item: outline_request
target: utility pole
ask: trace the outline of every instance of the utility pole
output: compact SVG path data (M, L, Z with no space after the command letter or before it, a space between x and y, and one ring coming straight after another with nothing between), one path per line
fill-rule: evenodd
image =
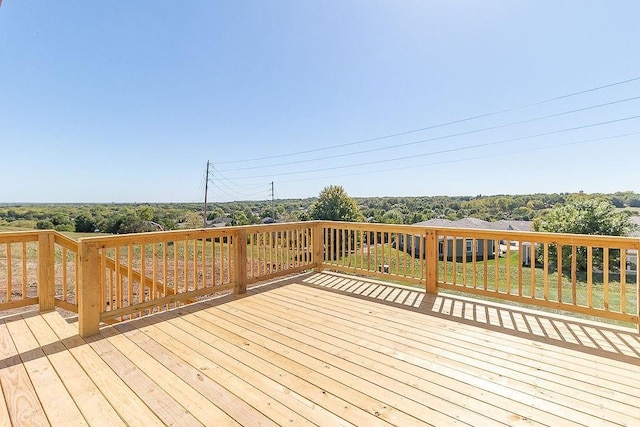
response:
M273 218L275 221L276 217L275 212L274 193L274 183L272 180L271 185L271 196L272 212Z
M209 174L210 166L210 162L209 160L207 161L206 172L205 186L204 205L204 212L203 223L203 227L206 228L207 222L207 204L208 192Z

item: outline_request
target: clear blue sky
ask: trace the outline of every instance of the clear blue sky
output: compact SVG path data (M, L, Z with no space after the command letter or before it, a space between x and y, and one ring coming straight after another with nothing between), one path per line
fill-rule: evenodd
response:
M640 80L455 124L367 142L357 142L536 103L572 93L640 77L639 1L349 1L177 1L129 2L4 0L0 9L0 202L127 202L202 201L206 160L213 162L210 201L268 199L272 180L277 198L312 197L329 184L342 184L351 196L458 195L583 191L587 192L640 191L640 133L640 122L638 118L572 130L565 130L640 115L640 90ZM538 120L533 119L623 100L624 102Z

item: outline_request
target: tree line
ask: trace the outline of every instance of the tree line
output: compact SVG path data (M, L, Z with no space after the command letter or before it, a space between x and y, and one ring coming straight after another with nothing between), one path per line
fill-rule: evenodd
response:
M640 208L640 194L631 191L606 194L565 193L520 195L470 196L380 197L349 198L343 188L332 203L336 203L344 197L348 198L346 209L357 209L359 219L377 223L410 224L434 218L458 219L472 217L493 221L501 219L532 220L540 219L553 208L564 206L585 198L603 200L618 208ZM0 204L0 226L30 229L55 229L59 231L92 232L98 231L115 234L203 227L203 205L191 203L158 203L149 204ZM269 217L285 222L310 220L318 217L318 200L325 200L320 197L301 199L288 199L272 201L241 201L209 204L207 210L207 221L224 218L227 225L242 225L257 224ZM335 190L342 187L330 186L329 196L336 197Z

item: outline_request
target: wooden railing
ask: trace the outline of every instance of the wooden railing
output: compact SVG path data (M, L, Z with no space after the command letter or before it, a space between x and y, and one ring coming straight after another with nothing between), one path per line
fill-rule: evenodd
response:
M0 311L38 303L41 312L57 306L79 313L80 333L85 336L96 333L101 322L114 322L164 310L220 292L244 293L250 284L312 269L329 269L424 287L429 294L445 289L631 323L640 327L638 257L640 239L632 238L486 230L437 228L401 225L313 221L296 223L163 232L83 238L77 242L53 231L0 233Z
M168 309L204 296L231 290L243 294L249 284L313 268L310 247L312 227L307 223L261 226L233 227L135 234L120 236L94 237L81 239L79 248L82 267L79 292L79 323L81 334L88 335L97 332L99 323L124 320Z
M486 230L330 222L320 224L324 243L322 267L350 273L367 275L403 283L424 285L427 292L445 289L572 312L639 325L638 251L640 240L636 238Z
M0 310L14 309L38 303L40 311L46 311L58 306L67 310L77 312L76 294L77 274L77 243L61 234L51 231L31 231L21 232L0 233Z
M54 300L55 306L60 307L66 310L77 313L78 309L77 295L79 255L78 248L78 242L59 233L53 233L54 247Z

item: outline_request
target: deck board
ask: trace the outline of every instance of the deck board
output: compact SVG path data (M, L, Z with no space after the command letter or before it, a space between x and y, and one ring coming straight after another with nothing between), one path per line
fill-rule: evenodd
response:
M48 420L52 425L65 426L73 425L82 426L88 425L85 420L72 397L69 393L36 339L32 334L24 319L19 319L6 324L13 339L16 349L27 372L38 398L42 405Z
M618 393L614 396L609 395L622 387L617 381L626 382L630 377L632 382L639 371L629 370L627 365L625 370L617 372L615 377L595 384L587 382L574 381L576 371L584 371L584 380L591 380L587 377L586 372L597 375L599 365L593 356L588 356L592 362L588 364L579 363L583 355L572 350L555 346L544 349L553 354L548 362L561 364L562 368L553 369L553 381L542 379L541 370L546 368L542 363L535 366L526 366L527 358L521 357L519 361L513 354L514 343L503 345L504 336L498 336L494 341L487 331L477 330L472 346L465 346L464 341L468 328L463 332L451 329L456 326L441 322L443 327L414 331L406 328L415 325L419 318L412 313L395 313L394 322L399 321L406 314L408 320L402 323L403 328L392 330L390 334L378 330L377 334L387 340L407 341L400 333L409 338L408 343L421 343L433 350L423 349L438 357L442 355L464 364L464 359L473 360L473 367L467 367L465 372L474 367L510 380L510 384L517 384L517 390L533 392L535 396L541 392L552 402L561 402L572 410L563 413L571 413L574 407L596 416L621 416L625 413L634 416L626 421L637 421L638 412L637 407L640 382L635 381L634 386L623 387L625 393ZM329 299L325 309L326 316L335 319L336 313L341 312L344 319L354 318L349 309L363 308L355 302L349 305L329 295L323 295L322 299ZM321 306L325 306L317 299L313 300L313 310L322 312ZM359 327L360 332L374 333L366 322ZM610 399L609 406L601 407L602 399ZM296 295L286 294L283 299L297 299ZM623 401L627 400L630 405L618 405L618 399ZM573 398L577 395L582 395L583 401ZM608 413L608 409L615 408L613 415ZM578 422L587 422L582 415ZM555 409L562 413L563 408L557 406ZM475 372L476 376L483 377L483 373ZM275 292L270 294L270 298L274 298Z
M41 316L25 316L26 322L62 381L74 400L88 424L101 427L124 426L124 422L84 371L82 367L69 352L45 319L53 316L58 317L57 313L48 313Z
M34 388L29 378L28 372L21 360L16 349L8 327L7 326L7 321L3 321L0 325L0 380L2 387L7 412L13 425L25 425L44 426L48 425L48 421Z
M183 425L187 426L364 425L472 425L640 425L640 337L628 329L449 295L430 296L411 288L332 273L312 273L250 289L247 295L221 297L103 328L99 335L85 339L79 338L77 324L63 319L58 313L24 313L0 321L0 425Z
M479 353L478 342L474 347L465 348L459 345L463 337L451 333L441 334L425 331L420 334L406 329L389 328L386 324L381 327L370 327L371 321L364 319L357 323L358 319L349 308L362 306L355 304L345 304L343 300L329 301L327 308L323 311L324 303L315 298L308 308L314 312L319 321L332 321L333 328L341 327L344 331L359 331L368 336L376 335L375 346L386 342L387 348L379 351L405 351L407 360L412 357L416 358L415 363L420 364L425 360L437 359L440 369L447 369L450 377L464 378L471 374L477 385L481 384L478 380L489 380L496 377L501 379L504 390L493 389L504 397L519 397L521 403L557 414L564 413L566 418L563 422L573 421L582 424L591 424L603 421L592 417L589 413L598 413L603 420L618 419L627 423L638 422L638 418L626 417L623 413L635 410L632 405L617 405L617 401L603 401L606 397L599 394L597 403L592 402L593 397L605 384L601 384L583 393L584 383L579 383L573 387L566 386L566 382L572 380L557 373L555 382L545 381L540 376L535 368L528 369L521 364L510 361L511 355L508 348L497 352L494 345ZM282 292L282 298L279 303L293 305L301 298L291 289L270 293L269 299ZM622 399L631 399L630 403L638 403L637 397L640 390L636 387L628 391L629 395L617 395ZM572 370L563 371L564 375L574 374L579 366L574 365ZM338 324L336 313L341 313L342 323ZM583 401L573 397L581 394ZM583 371L594 368L582 366ZM417 324L418 319L414 319L413 327ZM402 332L409 338L401 337ZM323 316L316 314L326 312ZM429 337L428 341L421 336ZM579 412L572 408L580 408Z

